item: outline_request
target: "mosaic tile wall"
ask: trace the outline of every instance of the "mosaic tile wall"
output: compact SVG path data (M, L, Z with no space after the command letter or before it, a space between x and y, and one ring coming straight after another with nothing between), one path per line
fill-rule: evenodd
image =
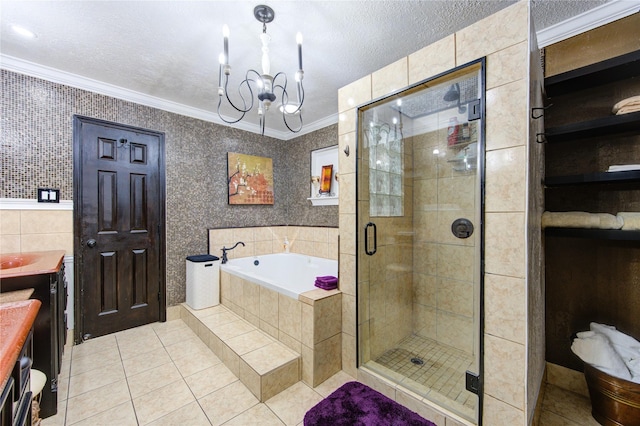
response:
M185 300L185 256L207 252L207 228L288 225L338 226L338 207L312 207L306 199L309 190L310 150L337 144L337 124L289 141L282 141L145 106L7 71L1 69L0 130L0 149L2 157L0 198L36 198L37 187L60 188L62 200L73 200L72 115L77 114L158 131L165 132L167 235L167 302L169 307ZM227 201L226 174L226 155L230 151L273 158L275 204L267 206L228 206Z

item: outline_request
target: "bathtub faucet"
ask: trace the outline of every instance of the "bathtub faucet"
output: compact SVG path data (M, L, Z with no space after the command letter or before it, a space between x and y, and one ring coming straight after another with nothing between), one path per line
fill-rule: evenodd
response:
M245 246L245 243L240 241L230 248L227 248L223 246L222 251L222 258L221 263L223 264L227 263L228 260L227 255L227 251L233 250L235 248L239 245Z

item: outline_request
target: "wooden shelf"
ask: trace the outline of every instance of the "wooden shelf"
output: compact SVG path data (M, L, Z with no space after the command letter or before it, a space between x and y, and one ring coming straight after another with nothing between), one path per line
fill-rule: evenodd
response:
M640 182L640 171L622 171L618 172L609 172L591 173L575 175L545 177L545 185L548 187L552 187L570 185L593 184L602 183L629 183Z
M545 228L545 234L548 236L560 237L579 238L628 241L640 241L640 231L613 230L601 229L575 228L551 228Z
M640 67L640 50L633 52L590 65L553 76L545 78L545 89L547 96L551 97L610 83L632 77L638 76Z
M596 137L607 135L613 136L629 132L636 132L640 131L640 112L636 112L620 115L614 115L597 119L550 128L545 130L545 138L548 143L562 142L585 138Z

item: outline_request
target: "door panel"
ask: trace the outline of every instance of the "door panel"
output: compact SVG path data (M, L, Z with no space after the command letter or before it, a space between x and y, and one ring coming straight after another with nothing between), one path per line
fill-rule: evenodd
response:
M74 135L76 167L75 173L76 213L76 254L79 261L79 298L78 302L80 331L76 335L76 340L91 338L160 320L165 306L160 306L164 301L164 239L163 224L164 220L163 149L163 134L80 117L76 117Z

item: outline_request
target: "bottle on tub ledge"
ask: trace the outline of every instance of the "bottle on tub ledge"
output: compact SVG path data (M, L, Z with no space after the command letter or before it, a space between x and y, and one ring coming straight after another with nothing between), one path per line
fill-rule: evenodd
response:
M285 236L284 241L283 248L285 253L289 253L290 251L289 242L287 236Z

